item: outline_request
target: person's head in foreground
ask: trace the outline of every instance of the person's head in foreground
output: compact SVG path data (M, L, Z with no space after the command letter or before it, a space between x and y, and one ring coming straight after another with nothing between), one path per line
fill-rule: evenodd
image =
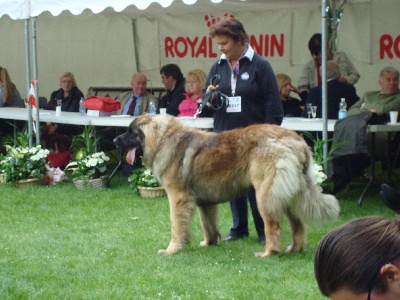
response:
M352 299L357 300L400 299L400 219L392 221L384 218L371 216L353 220L334 229L325 236L319 243L314 259L314 266L315 276L320 290L322 294L335 300Z

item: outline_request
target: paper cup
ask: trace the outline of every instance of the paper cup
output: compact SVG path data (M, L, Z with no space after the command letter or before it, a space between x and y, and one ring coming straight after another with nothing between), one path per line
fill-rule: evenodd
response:
M57 106L56 109L56 116L61 116L61 106Z
M390 123L392 124L396 124L398 119L398 111L390 111Z
M166 108L160 108L159 110L161 115L165 115L166 113Z

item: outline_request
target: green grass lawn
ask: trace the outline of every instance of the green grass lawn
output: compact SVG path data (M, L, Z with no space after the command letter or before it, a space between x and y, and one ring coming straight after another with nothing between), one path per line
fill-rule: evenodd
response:
M111 182L111 188L96 190L77 190L71 181L57 185L23 189L18 189L8 184L0 184L0 299L323 299L318 290L313 273L313 256L318 242L330 229L353 218L368 215L381 215L391 218L394 214L383 205L378 195L378 187L373 187L368 193L361 208L356 205L363 186L353 185L349 191L338 195L341 207L340 219L323 224L310 224L308 228L308 241L304 254L282 254L264 259L254 257L254 252L262 251L262 246L258 243L254 227L250 229L250 238L204 248L197 246L203 238L197 213L191 227L192 242L180 254L169 256L156 255L158 250L167 248L170 238L169 208L167 198L143 199L134 194L125 178L118 174ZM220 231L224 237L232 224L229 204L221 204ZM282 244L284 250L291 241L286 218L282 223L283 231Z

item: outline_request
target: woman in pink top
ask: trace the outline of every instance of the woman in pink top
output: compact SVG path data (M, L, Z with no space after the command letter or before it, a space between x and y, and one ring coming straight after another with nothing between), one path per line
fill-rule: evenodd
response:
M193 117L197 110L202 98L202 90L205 84L206 80L206 74L201 69L196 69L189 72L186 76L186 93L184 93L185 98L180 104L178 108L179 112L178 117L187 117L185 116Z

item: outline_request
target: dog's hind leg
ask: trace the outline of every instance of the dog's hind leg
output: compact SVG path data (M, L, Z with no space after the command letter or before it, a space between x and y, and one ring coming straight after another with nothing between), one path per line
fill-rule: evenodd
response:
M293 215L290 211L286 212L289 222L291 228L292 236L291 245L287 248L286 252L288 253L293 252L302 252L304 249L305 242L306 228L305 224L298 218Z
M176 253L182 250L185 244L187 244L189 240L189 230L190 224L194 211L196 207L194 196L189 193L185 191L175 192L167 191L170 207L171 235L171 240L167 249L158 251L158 254L163 254L167 255Z
M271 190L273 180L273 176L274 172L270 171L268 176L255 176L252 181L253 181L253 185L256 191L257 205L259 211L264 223L266 243L265 252L259 252L255 253L256 256L261 257L267 257L274 254L281 252L280 240L281 236L280 220L281 214L280 209L276 207L276 199L272 198L274 197ZM259 178L263 178L263 180L256 180Z
M265 252L259 252L255 253L255 256L264 258L274 254L281 253L280 240L281 236L280 219L275 216L271 214L267 215L260 212L260 213L263 218L265 229L266 245Z
M206 205L198 207L201 224L204 236L204 241L201 242L200 245L201 246L215 245L219 243L221 237L218 228L218 205Z

